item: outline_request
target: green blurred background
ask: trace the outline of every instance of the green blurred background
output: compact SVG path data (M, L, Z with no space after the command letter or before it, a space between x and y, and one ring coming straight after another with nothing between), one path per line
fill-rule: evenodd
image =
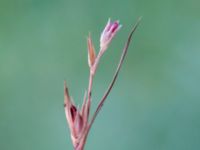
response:
M63 81L67 80L68 86L76 104L81 104L83 96L87 86L88 78L87 53L86 38L90 31L97 50L98 49L100 34L109 17L113 19L119 19L124 26L113 41L109 49L102 59L94 82L93 101L92 107L93 111L112 77L128 34L132 26L139 16L143 16L142 22L135 34L116 84L107 100L90 133L85 150L194 150L200 149L200 46L200 0L150 0L125 0L121 1L111 0L103 0L99 1L89 0L0 0L0 150L71 150L72 146L63 108Z

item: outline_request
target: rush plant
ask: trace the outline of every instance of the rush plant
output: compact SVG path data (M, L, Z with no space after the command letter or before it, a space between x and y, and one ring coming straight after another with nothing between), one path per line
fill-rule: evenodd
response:
M94 121L102 107L114 84L116 80L121 67L125 57L127 53L128 48L131 41L132 36L138 26L141 19L140 17L129 34L128 38L122 51L121 57L120 59L112 80L104 94L100 100L98 105L94 113L89 120L90 116L90 112L92 93L93 78L94 78L99 63L101 59L101 58L108 48L110 43L122 26L119 22L120 21L115 21L113 22L109 19L101 35L100 40L100 49L97 55L96 54L94 46L90 35L89 36L87 40L88 50L88 63L90 71L89 78L88 88L86 93L85 94L83 101L82 107L80 109L76 107L71 98L69 94L69 92L65 81L64 84L64 103L66 116L70 131L71 135L72 145L73 143L74 150L83 150L85 145L88 134Z

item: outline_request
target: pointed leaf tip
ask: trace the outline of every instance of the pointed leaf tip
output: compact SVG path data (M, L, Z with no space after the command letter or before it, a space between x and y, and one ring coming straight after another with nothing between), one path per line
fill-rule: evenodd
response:
M64 81L64 105L66 108L67 103L70 103L70 98L68 90L66 83L66 81Z
M87 40L88 48L88 63L90 68L94 63L96 58L96 55L94 47L92 41L90 33Z

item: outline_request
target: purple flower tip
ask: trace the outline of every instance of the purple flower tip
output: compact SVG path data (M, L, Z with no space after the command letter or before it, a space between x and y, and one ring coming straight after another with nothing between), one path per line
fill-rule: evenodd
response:
M101 49L106 49L111 41L112 39L120 28L121 28L122 25L119 24L119 21L110 22L112 21L109 19L106 26L105 27L101 35L100 41L100 45Z

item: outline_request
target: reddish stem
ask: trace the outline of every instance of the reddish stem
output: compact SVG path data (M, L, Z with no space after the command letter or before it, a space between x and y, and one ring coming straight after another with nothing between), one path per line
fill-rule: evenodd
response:
M102 107L104 103L112 88L118 76L118 74L120 70L125 57L127 53L128 48L131 41L132 36L135 31L137 28L140 22L141 18L141 16L137 21L136 23L132 29L128 37L128 39L123 50L120 60L117 67L116 71L110 84L108 87L107 91L105 93L100 101L100 103L99 103L97 108L92 118L88 128L88 133L91 127L94 122L94 121Z

